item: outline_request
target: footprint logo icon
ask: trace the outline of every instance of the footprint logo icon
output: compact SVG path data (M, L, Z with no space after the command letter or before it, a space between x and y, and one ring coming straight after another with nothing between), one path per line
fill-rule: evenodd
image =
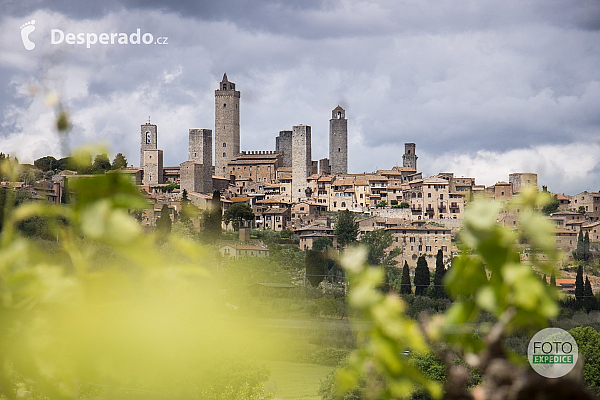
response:
M29 35L35 30L35 20L31 20L20 27L21 31L21 36L23 43L24 46L26 50L33 50L35 47L35 43L34 43L29 39Z

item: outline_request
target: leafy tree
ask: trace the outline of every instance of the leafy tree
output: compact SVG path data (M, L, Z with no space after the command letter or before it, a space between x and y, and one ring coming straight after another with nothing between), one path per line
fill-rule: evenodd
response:
M381 201L376 204L376 208L385 208L387 205L387 201L383 200Z
M65 157L58 160L57 161L57 168L55 168L59 171L68 170L72 170L76 169L74 163L73 158L71 157Z
M417 265L415 271L414 283L415 287L415 295L424 295L425 291L430 285L430 273L425 256L421 255L417 261Z
M584 214L586 212L585 207L586 206L581 205L583 206L579 206L577 212L581 214Z
M409 267L407 262L406 259L403 267L401 284L400 291L401 294L412 294L412 289L410 280Z
M250 221L254 219L254 214L251 207L244 203L235 203L229 208L224 212L223 218L227 225L230 221L237 232L243 220Z
M361 243L365 245L368 249L367 260L371 265L393 266L397 264L395 257L400 254L401 250L400 248L396 248L390 251L386 251L393 244L393 236L392 232L381 229L377 229L365 233L361 238Z
M115 156L111 165L111 169L114 170L124 168L128 167L127 166L128 162L124 155L120 152L115 155Z
M584 306L585 308L588 313L592 310L593 310L597 309L596 298L594 295L590 282L588 277L586 277L584 289L583 294L583 300Z
M584 291L583 269L583 265L579 265L577 271L575 282L575 296L578 302L579 302L583 299Z
M404 201L400 203L399 205L400 207L398 208L409 208L409 203Z
M436 255L436 267L434 275L434 297L441 298L445 297L445 292L443 286L443 277L446 271L443 261L443 254L441 248Z
M47 156L35 160L33 165L44 172L55 170L58 168L59 164L57 160L52 156Z
M600 394L600 333L590 326L580 326L567 331L572 335L576 342L578 347L578 351L584 355L585 359L583 370L583 377L584 381L596 394Z
M320 236L322 237L319 237L313 241L312 250L319 251L321 251L327 248L329 248L333 247L333 242L330 238L325 236Z
M350 244L356 242L358 237L359 229L358 225L355 221L354 214L347 209L338 213L338 217L336 223L334 234L338 237L338 245L342 248L344 248Z
M103 172L107 171L111 169L111 164L109 159L106 153L101 153L97 155L96 156L92 165L92 171L95 172Z
M542 209L542 213L545 215L549 215L557 211L559 207L559 201L556 194L551 196L551 201L545 205ZM546 186L543 186L543 188L542 192L547 194L550 195L550 192L548 191Z

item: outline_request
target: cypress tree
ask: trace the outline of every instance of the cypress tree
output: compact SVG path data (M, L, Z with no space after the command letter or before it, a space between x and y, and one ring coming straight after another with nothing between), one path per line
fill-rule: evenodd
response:
M592 310L596 309L596 299L593 293L591 285L588 277L586 277L584 290L583 293L583 300L585 308L588 313Z
M584 289L583 270L583 266L579 265L577 272L575 283L575 296L577 301L581 301L583 299Z
M430 274L425 256L421 255L417 261L417 265L415 271L415 276L414 280L415 288L415 295L424 295L425 291L430 284Z
M556 284L555 273L553 270L550 278L550 287L552 287L556 288Z
M583 240L583 258L584 260L588 260L590 256L590 248L589 233L587 232L586 231Z
M412 294L412 288L410 280L409 269L409 267L407 261L405 261L403 268L401 282L400 294Z
M576 249L575 251L574 258L577 260L583 260L584 258L584 239L583 232L581 229L579 232Z
M434 277L434 297L441 298L445 296L445 293L442 281L445 272L445 268L443 262L443 254L441 249L437 251L436 260L436 267Z

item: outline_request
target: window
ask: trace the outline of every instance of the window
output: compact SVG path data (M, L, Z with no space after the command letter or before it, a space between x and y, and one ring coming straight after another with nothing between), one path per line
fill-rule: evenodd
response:
M223 167L223 172L226 172L226 167ZM232 171L233 173L233 170Z
M341 152L341 148L338 148L338 152Z
M224 103L223 106L223 108L226 108L226 103Z
M225 148L226 147L226 143L223 143L223 147Z
M223 86L223 90L227 90L227 86L224 82Z
M440 200L443 200L443 194L440 194Z
M224 151L223 156L224 157L226 157L226 153Z
M428 193L428 196L426 197L431 198L431 193Z
M146 144L151 144L151 135L150 131L147 131L146 134Z

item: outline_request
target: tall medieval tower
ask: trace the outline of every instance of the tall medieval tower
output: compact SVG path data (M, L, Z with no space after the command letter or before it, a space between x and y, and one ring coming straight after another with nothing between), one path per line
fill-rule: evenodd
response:
M140 145L141 143L140 152L140 168L144 168L144 150L157 149L157 125L152 124L148 123L141 125L141 138Z
M222 177L227 177L227 165L240 151L240 137L239 110L240 92L235 90L235 83L229 81L225 73L219 87L219 89L215 90L215 175Z
M403 166L409 168L414 169L416 172L417 168L417 164L416 145L415 143L414 143L405 143L405 152L403 156Z
M292 192L291 196L293 201L306 198L307 179L311 174L312 167L311 152L311 126L301 124L297 126L293 126L292 137Z
M332 112L332 119L330 120L329 139L329 161L331 174L346 174L348 169L348 154L347 131L347 120L345 117L345 111L339 104Z

